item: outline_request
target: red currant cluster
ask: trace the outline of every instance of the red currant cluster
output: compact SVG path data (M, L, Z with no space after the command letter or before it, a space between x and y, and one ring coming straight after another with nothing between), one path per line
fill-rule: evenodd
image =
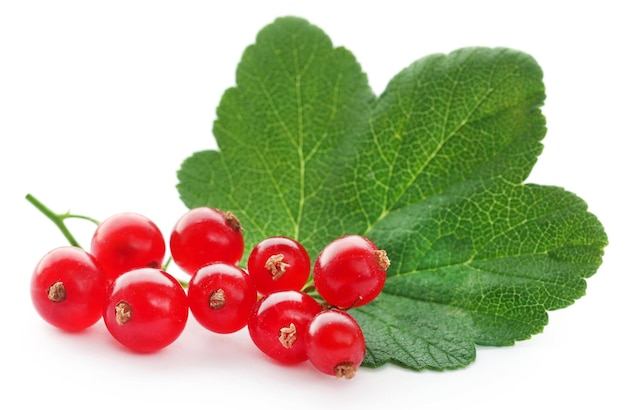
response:
M347 311L372 301L382 291L389 262L386 253L365 237L357 235L343 236L330 243L320 252L313 266L313 283L307 284L311 271L311 261L305 248L296 240L282 236L269 237L256 244L249 255L245 269L240 266L244 251L244 240L241 225L233 214L209 207L191 209L177 221L171 233L169 244L172 259L190 278L189 283L175 279L163 265L166 249L164 235L150 219L135 213L117 214L99 223L93 235L89 252L77 246L62 246L46 254L35 267L31 282L31 297L37 312L50 324L68 331L79 331L92 325L102 318L110 334L123 345L135 352L153 352L168 346L182 333L190 312L205 329L222 334L233 333L247 326L253 343L263 352L280 363L291 364L308 360L321 372L351 379L365 356L365 340L358 324Z

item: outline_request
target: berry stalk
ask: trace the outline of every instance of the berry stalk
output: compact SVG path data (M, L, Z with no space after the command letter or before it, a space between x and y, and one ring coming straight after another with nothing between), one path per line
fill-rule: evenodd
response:
M30 193L26 195L25 199L55 224L67 240L71 246L82 249L84 249L76 239L65 224L65 220L70 218L87 220L93 223L97 226L100 225L100 221L94 218L88 216L70 213L69 211L64 213L56 213ZM161 270L166 271L173 257L169 256L161 268ZM177 278L178 281L184 288L188 288L188 282Z
M99 224L99 221L90 217L82 215L72 214L68 212L60 214L54 212L31 194L27 194L25 198L28 201L56 225L71 245L82 249L82 247L71 233L65 224L65 219L73 218L78 219L82 219L90 221L97 225Z

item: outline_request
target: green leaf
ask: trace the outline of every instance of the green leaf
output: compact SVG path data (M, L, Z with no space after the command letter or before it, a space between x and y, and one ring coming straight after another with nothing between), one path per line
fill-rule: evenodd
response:
M351 53L341 48L333 48L329 38L320 30L299 19L285 18L259 32L256 44L246 49L237 70L237 86L226 91L217 110L218 118L214 125L214 134L221 152L208 151L196 153L184 163L179 173L181 199L189 207L209 204L236 212L246 230L248 244L278 232L300 239L314 234L310 228L317 225L324 217L311 200L327 189L326 185L335 165L348 161L352 155L353 143L359 140L368 124L369 110L375 98L360 67ZM309 244L315 243L317 238L309 238Z
M476 345L507 346L541 332L547 323L547 312L570 305L585 293L586 279L599 269L607 238L601 223L587 211L585 202L562 188L523 184L542 149L546 123L540 109L545 97L541 69L530 55L504 48L468 48L420 59L397 74L378 98L373 94L359 64L348 50L334 47L322 30L297 17L284 17L261 30L254 45L247 48L238 67L236 86L226 91L219 106L213 131L220 150L197 152L184 161L178 173L180 197L187 207L212 206L233 211L245 227L247 250L268 235L288 235L304 243L313 258L332 238L351 233L367 235L389 254L391 262L384 291L373 303L351 310L365 332L368 349L364 365L376 367L389 362L412 369L456 369L474 361Z

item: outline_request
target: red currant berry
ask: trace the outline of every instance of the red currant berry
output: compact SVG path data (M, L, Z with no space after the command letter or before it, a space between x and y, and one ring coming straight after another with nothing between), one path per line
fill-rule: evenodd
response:
M258 292L263 295L280 290L301 290L306 283L310 273L310 259L308 253L300 243L293 239L281 236L275 236L264 239L253 248L249 256L247 264L248 272L255 282Z
M223 334L236 332L246 326L251 310L257 299L257 293L251 277L243 270L237 266L218 262L204 266L194 273L189 282L188 289L189 306L192 313L199 323L210 331Z
M107 281L105 273L101 266L91 254L77 247L66 246L55 249L46 254L35 267L30 284L31 299L38 314L51 325L67 331L79 331L85 329L98 321L102 315L102 307Z
M187 274L192 275L201 267L214 262L222 262L234 265L238 264L244 254L244 240L241 226L237 218L231 213L208 207L200 207L189 210L176 222L170 237L170 249L174 262Z
M142 215L128 212L114 215L101 222L96 229L92 238L90 250L103 267L108 276L109 281L113 281L116 277L129 270L146 267L158 268L162 266L166 248L165 241L161 231L153 221Z
M343 309L361 306L370 302L378 296L382 290L386 279L386 271L389 265L389 260L384 250L379 250L373 242L367 238L357 235L348 235L337 239L330 243L321 251L316 260L313 274L314 284L321 297L331 305Z
M350 379L354 376L357 369L361 364L366 354L366 343L361 328L354 318L344 311L334 310L325 310L314 317L308 326L305 338L306 348L309 360L317 369L326 374L333 375Z
M154 268L139 268L125 273L117 277L109 288L105 298L103 317L105 325L112 336L123 345L136 352L147 353L159 350L169 345L177 339L185 327L188 316L188 302L186 293L180 283L173 277L164 271Z
M305 361L307 356L303 338L310 320L322 310L319 303L309 295L296 290L288 290L271 293L261 298L254 306L248 322L248 329L253 343L264 353L275 360L284 364L292 364Z

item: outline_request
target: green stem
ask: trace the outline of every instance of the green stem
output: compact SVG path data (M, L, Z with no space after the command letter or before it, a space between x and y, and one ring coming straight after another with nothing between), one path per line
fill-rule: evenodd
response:
M304 293L311 293L315 292L316 289L314 285L315 284L307 283L302 289L301 291Z
M173 260L170 254L167 259L163 265L161 269L164 271L166 271ZM181 279L177 279L177 280L181 285L183 288L187 289L189 285L189 282Z
M172 260L172 257L170 256L169 255L165 263L163 264L161 269L165 271L167 271L168 268Z
M39 200L30 194L26 194L26 199L56 225L71 245L82 249L82 247L67 228L64 221L65 219L72 218L82 219L91 221L97 225L99 222L93 218L81 215L70 214L69 212L62 214L57 214L51 210Z
M94 224L99 225L100 221L96 219L88 216L74 214L64 213L66 214L62 214L58 215L63 219L67 219L72 218L77 219L81 219L93 222Z
M307 281L301 290L304 293L314 293L316 290L314 282L312 275L310 275Z
M70 218L87 220L92 222L98 226L99 221L91 217L82 215L72 214L68 212L60 214L54 212L31 194L27 194L25 198L28 201L56 225L71 245L82 249L82 247L71 233L65 224L65 219L70 219ZM169 256L162 268L165 272L172 261L171 255ZM190 284L186 281L178 279L179 283L185 288Z

